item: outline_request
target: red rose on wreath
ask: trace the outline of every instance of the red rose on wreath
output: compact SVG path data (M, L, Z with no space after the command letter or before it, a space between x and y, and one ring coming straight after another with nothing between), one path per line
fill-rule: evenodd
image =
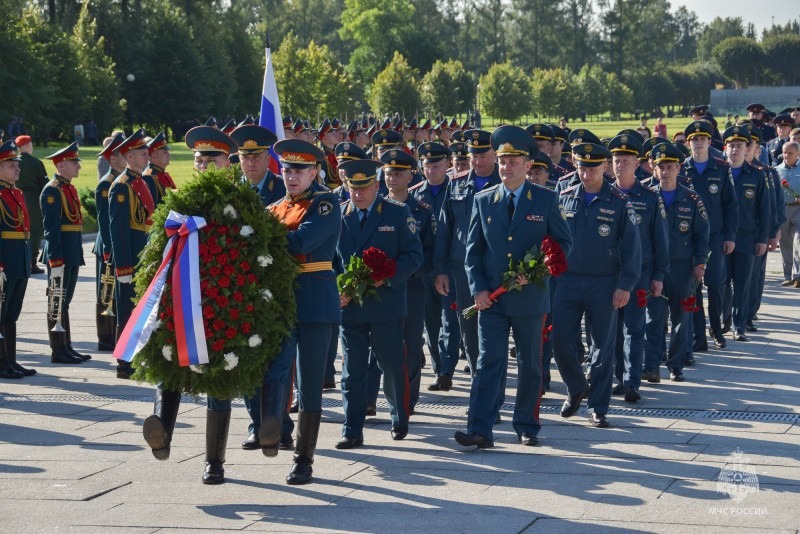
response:
M244 298L244 297L242 293L237 291L233 293L232 297L235 302L242 302ZM249 309L245 310L249 312L252 311L253 306L252 305L248 305Z
M230 279L226 276L222 276L217 281L219 286L223 288L226 288L230 287L231 283Z

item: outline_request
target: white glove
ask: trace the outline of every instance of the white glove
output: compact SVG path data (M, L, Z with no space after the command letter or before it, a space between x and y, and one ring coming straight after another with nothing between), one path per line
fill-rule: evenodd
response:
M121 284L128 284L132 283L132 275L126 275L122 276L117 276L117 281Z
M56 267L52 267L50 270L50 278L52 279L57 278L61 278L63 275L64 268L63 266L60 266Z

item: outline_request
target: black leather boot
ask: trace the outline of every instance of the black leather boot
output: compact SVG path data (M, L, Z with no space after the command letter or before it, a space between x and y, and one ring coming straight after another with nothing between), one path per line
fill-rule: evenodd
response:
M33 369L27 369L17 363L16 344L16 322L8 323L2 326L2 332L6 348L7 358L12 368L26 376L36 375L37 371Z
M5 339L0 339L0 379L20 379L24 376L21 372L16 370L11 364L7 356L7 345ZM5 333L3 333L4 337Z
M207 410L206 443L206 453L205 470L202 478L203 484L220 484L224 483L224 465L231 411L221 412Z
M311 482L312 476L312 467L317 440L320 426L321 412L311 413L300 411L298 415L297 442L294 457L294 465L286 480L288 485L301 485Z
M51 330L55 325L57 321L51 320L48 315L47 324L49 339L49 344L51 348L51 363L66 364L78 364L84 362L81 358L74 356L67 351L66 342L66 332L55 332ZM62 327L64 327L63 322L62 316Z
M113 351L115 347L115 333L116 321L114 316L110 316L102 315L106 308L107 307L99 303L96 303L96 323L98 338L98 343L97 345L98 351Z
M129 379L135 370L130 362L125 361L121 360L117 360L116 374L117 378L124 379ZM124 329L125 328L121 326L117 326L116 329L115 339L118 341Z
M181 400L181 393L162 389L157 387L155 397L154 414L150 416L144 421L143 428L144 439L150 447L155 458L159 460L168 460L170 453L171 439L175 426Z
M266 457L275 457L278 453L281 436L282 423L284 415L286 403L286 390L285 385L270 383L268 387L262 386L261 393L261 421L259 429L258 436L262 452Z
M71 334L70 319L69 312L65 310L62 317L63 325L65 329L66 343L67 352L72 355L79 358L83 361L91 360L91 356L79 353L72 347L71 340Z

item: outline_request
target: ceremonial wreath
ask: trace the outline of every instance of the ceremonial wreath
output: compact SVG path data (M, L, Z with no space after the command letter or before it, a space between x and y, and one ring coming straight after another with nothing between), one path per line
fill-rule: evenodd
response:
M166 389L206 394L218 398L231 398L251 394L261 383L266 368L278 352L295 320L296 308L293 286L297 271L296 262L286 250L286 228L264 209L257 194L239 181L233 169L211 169L198 174L189 184L169 194L153 216L154 229L142 254L135 280L139 302L115 350L115 357L132 360L136 370L134 378L161 385Z

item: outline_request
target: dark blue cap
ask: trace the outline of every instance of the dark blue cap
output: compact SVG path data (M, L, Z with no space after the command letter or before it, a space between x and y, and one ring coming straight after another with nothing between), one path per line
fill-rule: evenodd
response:
M455 132L451 135L451 143L454 142L466 143L465 132L460 130Z
M609 150L601 144L597 143L581 143L572 146L573 160L576 165L587 167L596 167L602 165L606 160L612 156Z
M642 149L641 158L645 159L649 156L652 149L655 146L662 143L669 143L670 141L664 137L657 136L646 139L644 143Z
M743 126L733 126L726 129L722 136L723 142L726 144L732 141L743 141L748 144L750 143L751 137L747 127Z
M340 162L350 160L368 159L368 157L364 150L354 143L348 142L343 142L336 145L334 151L336 159Z
M555 136L553 129L549 126L545 124L540 124L539 123L530 125L525 129L534 139L541 140L552 140Z
M491 147L495 150L497 156L517 156L534 157L539 151L538 144L528 131L518 126L508 125L498 127L490 136Z
M267 150L277 141L277 137L273 132L266 128L256 125L246 125L236 128L229 136L238 144L240 154L258 154Z
M585 144L585 143L601 145L600 139L596 135L590 131L586 129L580 128L582 129L576 129L570 132L568 139L569 144L572 145Z
M450 143L449 149L451 153L451 156L457 159L468 159L468 148L465 142L461 142Z
M451 152L449 148L440 143L434 142L426 142L418 146L417 153L418 157L421 161L428 160L432 160L445 159L451 157Z
M12 140L10 140L5 142L0 145L0 162L7 161L21 161L17 144Z
M760 143L763 137L763 134L761 129L750 121L747 121L740 124L747 129L749 134L750 134L751 140L754 140Z
M552 129L553 133L554 140L559 140L565 142L567 141L569 133L567 130L553 124L546 124Z
M380 160L383 164L384 168L391 169L410 170L416 168L417 162L415 158L403 150L401 149L392 149L387 151L386 151L381 155Z
M353 160L343 162L339 164L338 169L344 171L348 187L352 189L362 189L371 186L376 181L377 170L382 164L377 161L369 159Z
M371 139L372 144L377 147L383 147L396 146L402 144L403 138L401 134L391 129L380 129L372 134Z
M612 154L628 154L636 156L638 158L642 152L642 143L634 136L626 134L621 134L610 140L607 147Z
M623 129L617 133L617 136L625 135L636 138L641 145L644 145L645 140L641 133L634 129Z
M304 168L313 166L325 159L324 153L316 146L306 141L298 139L284 139L274 144L273 149L278 156L283 168Z
M214 116L210 116L205 123L205 126L213 127L217 127L217 121L215 117Z
M467 144L469 153L478 154L488 152L491 148L491 135L488 131L473 129L464 132L464 142Z
M714 127L710 122L705 120L698 120L688 125L684 130L684 134L688 142L692 137L699 136L713 137Z
M533 157L532 156L533 166L537 166L546 168L548 172L552 172L553 166L552 161L548 155L541 151Z
M650 158L655 165L664 162L674 162L681 164L685 160L685 156L681 149L674 144L667 142L662 142L654 146L651 152Z
M54 165L67 160L80 161L78 142L73 142L72 144L46 157L46 159L52 160Z
M185 140L188 147L195 152L195 155L200 155L215 156L223 154L227 156L237 151L238 147L235 141L228 135L214 127L210 126L198 126L191 129L186 133Z

